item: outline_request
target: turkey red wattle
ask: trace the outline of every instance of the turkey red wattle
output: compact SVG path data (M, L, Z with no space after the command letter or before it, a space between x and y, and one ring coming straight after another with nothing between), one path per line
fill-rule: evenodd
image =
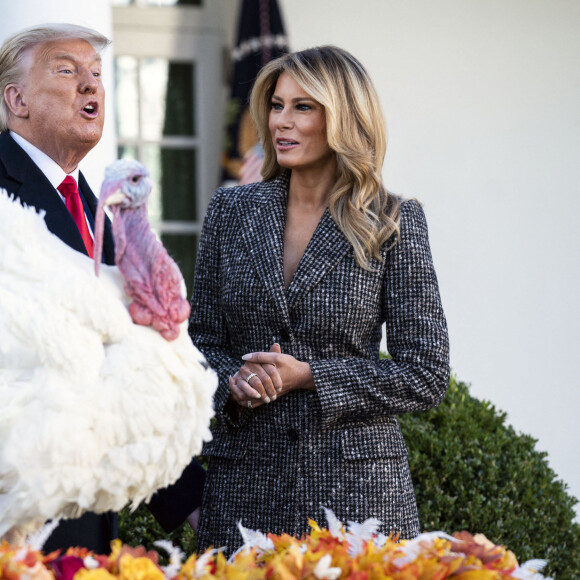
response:
M123 208L119 206L112 206L113 216L113 235L115 242L115 261L125 280L125 291L132 301L128 309L134 322L146 326L151 326L167 340L174 340L179 334L179 325L189 317L190 309L189 303L181 295L183 280L180 270L150 228L145 204L135 208Z
M181 323L189 317L190 305L182 294L183 280L180 270L159 240L151 230L147 214L146 201L151 189L151 183L146 169L136 161L122 160L110 165L101 189L95 225L95 271L97 276L101 257L104 223L104 206L109 205L113 214L112 232L115 244L115 261L125 280L125 290L131 301L129 312L135 324L150 326L156 330L168 341L178 338Z

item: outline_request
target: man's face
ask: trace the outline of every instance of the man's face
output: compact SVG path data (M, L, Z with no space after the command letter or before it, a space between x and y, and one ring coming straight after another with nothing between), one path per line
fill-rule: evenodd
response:
M25 66L28 71L20 83L23 102L26 106L27 122L26 138L55 160L77 156L81 158L97 144L101 137L104 123L104 104L105 94L101 79L101 59L89 43L79 39L67 39L48 42L32 48L25 56Z

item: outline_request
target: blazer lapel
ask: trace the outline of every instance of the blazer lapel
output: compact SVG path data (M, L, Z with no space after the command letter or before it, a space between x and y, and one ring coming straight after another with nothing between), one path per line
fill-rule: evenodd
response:
M238 216L238 220L246 250L250 258L257 276L268 291L286 321L289 319L284 286L283 265L283 247L288 177L284 174L272 181L257 183L251 195L242 196Z
M339 263L352 249L350 244L331 216L328 208L324 213L303 255L287 291L285 291L283 270L284 232L286 215L287 192L289 175L287 173L270 182L257 184L251 195L242 196L238 219L246 249L250 257L257 276L265 286L283 315L285 321L289 322L289 311Z
M314 287L351 251L352 247L333 219L328 209L326 209L302 257L286 294L289 312Z

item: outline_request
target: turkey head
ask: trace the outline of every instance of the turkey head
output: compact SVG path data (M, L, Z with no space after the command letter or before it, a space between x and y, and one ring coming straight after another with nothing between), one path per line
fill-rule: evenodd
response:
M174 340L179 336L179 324L188 318L191 309L184 295L185 285L180 270L157 237L152 231L148 220L146 203L152 188L148 170L136 160L118 160L107 167L99 198L95 223L95 272L98 276L102 252L103 235L105 216L105 206L109 207L113 216L112 230L115 246L115 262L125 281L125 290L130 300L129 311L134 323L151 327L157 331L167 340Z

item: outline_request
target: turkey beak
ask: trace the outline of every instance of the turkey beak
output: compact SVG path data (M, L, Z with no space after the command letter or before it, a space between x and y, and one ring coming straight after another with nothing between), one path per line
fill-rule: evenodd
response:
M119 204L123 202L123 200L127 197L119 190L108 196L104 203L107 207L108 206Z

